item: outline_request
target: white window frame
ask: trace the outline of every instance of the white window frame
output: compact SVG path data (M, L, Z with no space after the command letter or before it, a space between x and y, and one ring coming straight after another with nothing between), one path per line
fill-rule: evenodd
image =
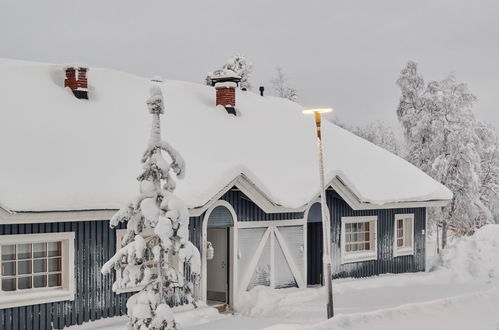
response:
M414 225L414 214L395 214L394 226L393 253L394 257L412 255L414 255L414 242L415 238ZM403 237L405 241L405 229L406 227L404 222L408 220L411 221L411 227L412 235L411 246L409 247L404 246L399 248L397 245L397 223L399 219L404 221L403 227L404 231Z
M53 233L33 234L0 235L0 250L2 245L25 244L62 241L62 286L54 288L36 288L12 291L1 291L1 272L0 275L0 309L39 304L61 301L74 300L75 294L74 271L74 258L75 252L74 248L75 232L57 232ZM0 252L0 266L2 256Z
M121 243L128 229L116 229L116 251L122 248ZM118 288L115 293L118 294L132 292L136 292L142 290L146 285L138 285L138 286L123 288ZM172 257L174 258L171 265L175 268L181 272L183 272L183 263L176 257ZM143 231L143 236L153 235L152 229L147 229ZM122 277L122 269L116 271L116 277Z
M341 264L365 261L372 260L377 260L377 216L359 216L355 217L341 217ZM371 245L373 249L370 251L351 252L347 252L345 247L346 243L345 236L345 225L353 223L361 223L363 222L369 222L373 224L373 230L372 234Z

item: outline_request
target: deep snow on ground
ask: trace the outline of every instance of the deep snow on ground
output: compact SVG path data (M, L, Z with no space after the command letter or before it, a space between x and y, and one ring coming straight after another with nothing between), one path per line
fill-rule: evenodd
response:
M185 329L207 330L234 329L243 330L260 329L271 326L273 330L358 329L389 329L393 328L416 329L499 329L499 225L488 225L477 231L472 237L457 239L443 251L430 272L407 274L390 274L363 279L346 279L333 281L336 317L326 322L325 309L325 292L323 288L310 288L302 290L296 288L275 290L265 287L257 287L246 294L238 307L238 315L221 315L208 308L194 312L187 312L175 315L178 321ZM125 328L126 318L117 318L112 320L98 321L91 327L85 326L86 329L116 330Z

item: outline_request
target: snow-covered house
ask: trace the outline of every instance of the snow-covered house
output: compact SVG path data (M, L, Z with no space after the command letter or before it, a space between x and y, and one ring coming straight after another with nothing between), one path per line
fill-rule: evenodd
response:
M126 73L103 69L0 60L0 261L2 265L0 288L0 325L6 329L38 329L57 328L125 313L127 299L136 288L111 292L114 276L102 276L99 268L114 254L124 232L123 227L109 229L109 219L137 190L136 176L140 171L140 158L149 134L150 119L145 105L151 81ZM300 105L286 100L239 90L225 80L214 87L178 81L159 82L165 96L166 109L162 125L164 138L177 148L186 160L187 168L185 179L178 182L177 195L189 205L191 239L201 252L202 272L197 294L199 299L234 304L242 292L258 285L281 287L314 285L322 282L322 237L318 199L319 186L314 125L312 118L302 115ZM425 220L427 208L445 205L452 195L449 190L400 158L324 120L323 125L328 208L331 217L333 277L362 277L384 273L412 272L425 270Z

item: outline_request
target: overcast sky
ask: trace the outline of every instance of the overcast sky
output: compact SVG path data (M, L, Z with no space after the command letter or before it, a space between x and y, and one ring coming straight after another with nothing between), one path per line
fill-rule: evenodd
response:
M96 67L109 67L145 76L159 75L165 78L201 82L207 72L217 68L230 56L236 53L244 54L253 62L254 72L251 81L254 86L268 85L277 65L281 66L289 78L289 84L298 89L300 103L306 105L330 105L335 107L337 116L344 122L361 125L374 120L382 120L396 125L395 111L400 93L394 82L407 60L417 61L426 80L440 79L452 71L460 81L466 82L479 99L474 108L479 118L492 123L499 129L499 1L418 0L368 1L257 1L253 0L151 1L99 0L72 1L0 0L0 57L59 63L80 61Z

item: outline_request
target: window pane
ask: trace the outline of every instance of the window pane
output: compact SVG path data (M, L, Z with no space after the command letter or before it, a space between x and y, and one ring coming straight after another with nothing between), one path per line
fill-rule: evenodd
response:
M2 260L6 261L7 260L15 260L15 245L4 245L6 246L2 246Z
M43 275L39 276L34 276L33 280L34 286L35 288L46 287L47 285L47 275Z
M32 287L32 277L20 277L22 278L18 278L18 289L31 289Z
M61 256L62 254L62 246L61 242L50 242L52 243L48 243L48 256Z
M36 259L38 260L33 260L33 272L35 273L46 272L47 266L47 260L45 259Z
M37 243L33 244L33 258L35 258L46 257L47 251L47 244L45 243Z
M18 261L18 274L31 274L32 271L31 266L31 260L26 260L24 261Z
M32 257L31 254L31 244L19 244L21 245L17 245L18 259L28 259Z
M397 239L397 247L402 247L403 245L403 239Z
M352 239L351 234L346 234L345 240L348 244L349 241L350 243Z
M61 274L49 274L48 277L48 285L49 287L62 286L62 278Z
M2 291L15 291L16 289L16 282L15 278L12 278L8 279L3 279L2 282Z
M364 237L364 241L370 241L370 233L369 232L365 232Z
M346 248L346 252L350 252L351 250L351 245L346 245L345 250Z
M3 263L2 264L2 275L5 276L9 276L16 275L15 262L5 262Z
M370 250L370 243L365 243L365 250Z
M48 271L50 272L57 271L61 271L62 267L61 258L50 258L52 259L48 259Z
M345 231L347 232L351 232L351 224L349 223L350 224L346 224L345 227Z

